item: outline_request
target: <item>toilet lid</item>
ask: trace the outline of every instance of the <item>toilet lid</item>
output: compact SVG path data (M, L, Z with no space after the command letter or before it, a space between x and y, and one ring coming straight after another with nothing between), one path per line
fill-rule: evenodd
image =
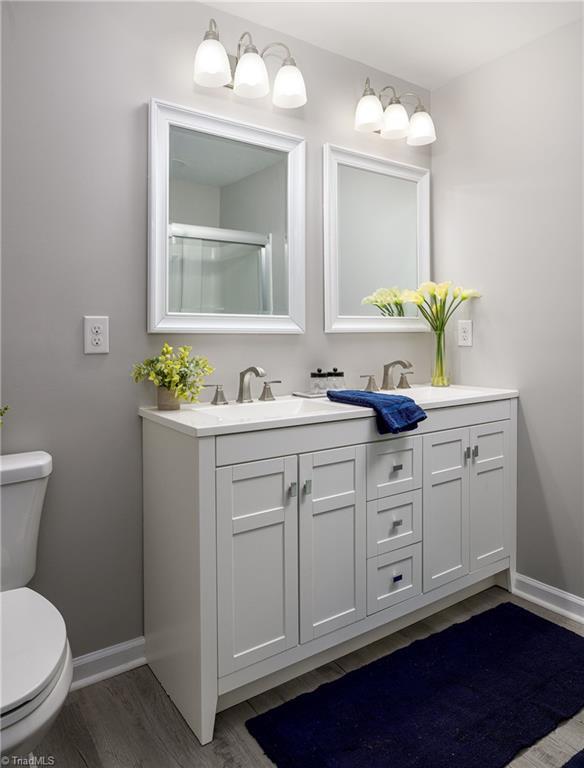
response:
M27 587L0 592L0 616L1 636L0 648L2 673L0 683L0 711L2 715L36 697L51 680L61 662L66 651L67 640L65 623L59 611L46 599Z

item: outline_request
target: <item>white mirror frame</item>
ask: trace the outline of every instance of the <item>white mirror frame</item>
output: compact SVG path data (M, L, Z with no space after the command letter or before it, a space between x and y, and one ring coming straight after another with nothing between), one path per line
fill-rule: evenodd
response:
M326 143L323 148L324 267L325 319L325 332L332 333L363 332L428 332L427 323L420 317L348 316L339 314L338 224L338 165L345 165L416 182L418 214L417 219L417 270L419 283L430 280L430 171L427 169L361 153ZM412 289L418 286L404 286ZM381 286L372 286L372 290Z
M305 324L305 142L302 138L172 104L153 98L150 103L149 146L149 248L148 271L148 333L258 333L299 334L304 332ZM172 313L168 311L168 260L167 256L169 225L169 133L172 125L285 152L288 154L287 183L287 211L288 315L277 315Z

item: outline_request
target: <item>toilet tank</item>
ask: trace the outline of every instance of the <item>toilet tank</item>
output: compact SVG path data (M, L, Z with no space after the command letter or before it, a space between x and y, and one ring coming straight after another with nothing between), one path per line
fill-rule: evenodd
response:
M0 591L26 586L36 571L37 545L40 520L49 476L52 470L52 457L47 452L38 451L0 456L0 532L1 554Z

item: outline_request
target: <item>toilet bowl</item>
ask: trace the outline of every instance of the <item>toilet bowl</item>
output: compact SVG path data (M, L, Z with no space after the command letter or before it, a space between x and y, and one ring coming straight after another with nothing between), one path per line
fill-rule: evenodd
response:
M67 638L64 620L56 608L41 595L25 587L0 593L1 641L0 653L2 674L0 684L0 739L2 755L21 755L30 753L43 738L61 709L70 688L73 668L71 651Z
M0 456L0 480L1 500L0 511L2 558L0 605L0 752L3 757L26 755L36 748L51 726L63 706L72 681L73 663L64 620L58 610L45 598L25 585L35 572L38 531L47 482L52 469L51 455L41 452Z

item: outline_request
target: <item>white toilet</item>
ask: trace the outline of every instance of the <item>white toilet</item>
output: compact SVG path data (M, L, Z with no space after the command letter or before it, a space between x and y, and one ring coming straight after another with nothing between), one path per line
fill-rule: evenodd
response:
M53 467L50 454L41 451L0 456L0 512L1 538L0 613L1 636L0 641L0 746L2 756L29 754L38 745L59 713L71 685L73 664L64 621L58 610L47 599L25 586L35 573L39 526L48 479Z

